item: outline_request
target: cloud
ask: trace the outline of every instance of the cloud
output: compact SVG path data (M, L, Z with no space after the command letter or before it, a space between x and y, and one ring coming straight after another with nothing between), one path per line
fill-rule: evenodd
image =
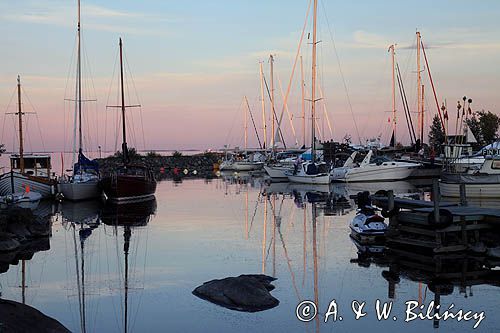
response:
M162 17L157 15L144 13L122 11L91 4L82 5L82 21L85 29L126 33L144 35L162 35L166 32L156 28L147 28L147 24L162 22L172 23L182 21L177 18ZM0 5L0 18L9 21L60 26L67 27L73 27L76 19L76 7L54 1L50 1L42 6L37 2L31 2L23 8L14 8L5 4Z

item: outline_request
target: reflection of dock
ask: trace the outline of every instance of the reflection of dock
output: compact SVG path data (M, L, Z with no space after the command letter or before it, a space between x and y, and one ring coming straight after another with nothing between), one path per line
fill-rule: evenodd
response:
M500 209L495 209L469 206L464 203L460 205L447 202L440 202L439 191L436 182L433 187L433 201L414 200L402 198L395 198L393 192L389 191L387 196L373 196L372 198L375 204L383 209L383 215L389 217L389 223L388 242L405 247L410 246L425 248L437 253L472 250L476 252L485 252L488 247L493 247L500 243L500 237L496 237L497 233L490 232L500 227Z

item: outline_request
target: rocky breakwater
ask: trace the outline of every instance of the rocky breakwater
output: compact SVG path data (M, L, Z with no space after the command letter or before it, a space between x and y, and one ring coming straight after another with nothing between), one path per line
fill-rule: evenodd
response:
M49 216L35 216L30 209L15 207L11 207L0 211L0 273L6 272L10 265L15 265L21 260L30 260L33 256L35 252L48 250L50 247L49 238L51 235L51 221Z
M194 155L183 155L177 152L169 156L165 156L154 153L149 153L145 155L138 154L132 151L129 155L131 164L142 164L146 165L154 171L157 180L187 178L214 178L214 167L216 167L222 158L222 154L218 153L206 153ZM100 167L101 173L106 173L115 169L121 165L122 161L121 153L109 157L97 160Z

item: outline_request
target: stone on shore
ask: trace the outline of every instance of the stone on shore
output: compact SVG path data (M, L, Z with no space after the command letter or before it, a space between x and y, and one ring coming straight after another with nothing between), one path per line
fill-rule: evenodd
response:
M271 283L275 278L260 274L258 275L241 275L237 277L231 277L209 281L198 287L193 292L194 295L201 298L221 306L234 310L246 312L254 312L266 310L275 307L279 304L279 300L273 297L269 292L275 288Z
M45 315L34 308L14 301L0 299L0 332L44 332L49 333L70 332L69 330L56 320Z

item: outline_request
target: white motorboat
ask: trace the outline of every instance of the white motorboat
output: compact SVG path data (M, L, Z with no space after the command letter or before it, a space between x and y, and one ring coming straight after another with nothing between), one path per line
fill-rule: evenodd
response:
M368 240L368 242L382 240L384 237L387 230L387 226L385 223L385 218L377 214L377 208L372 206L369 197L369 192L362 192L358 194L358 207L356 215L350 223L351 236L356 239L363 242Z
M342 178L335 178L336 181L352 182L373 181L383 181L402 180L408 178L414 170L420 166L420 164L414 163L392 161L386 158L380 157L373 162L371 160L374 152L370 150L359 166L350 168L347 170Z
M33 192L28 190L24 192L18 192L6 195L0 197L0 203L1 203L0 207L4 208L10 206L16 206L24 208L35 209L39 203L42 198L42 194L37 192Z
M471 170L466 173L443 173L443 174L440 180L440 191L442 196L449 197L460 197L460 188L461 184L465 184L465 193L467 198L500 198L500 156L487 156L483 164L479 170Z
M347 172L349 169L359 166L355 163L355 159L356 157L358 152L354 151L350 156L344 163L342 167L338 167L333 169L331 173L331 177L332 181L334 181L344 179Z

